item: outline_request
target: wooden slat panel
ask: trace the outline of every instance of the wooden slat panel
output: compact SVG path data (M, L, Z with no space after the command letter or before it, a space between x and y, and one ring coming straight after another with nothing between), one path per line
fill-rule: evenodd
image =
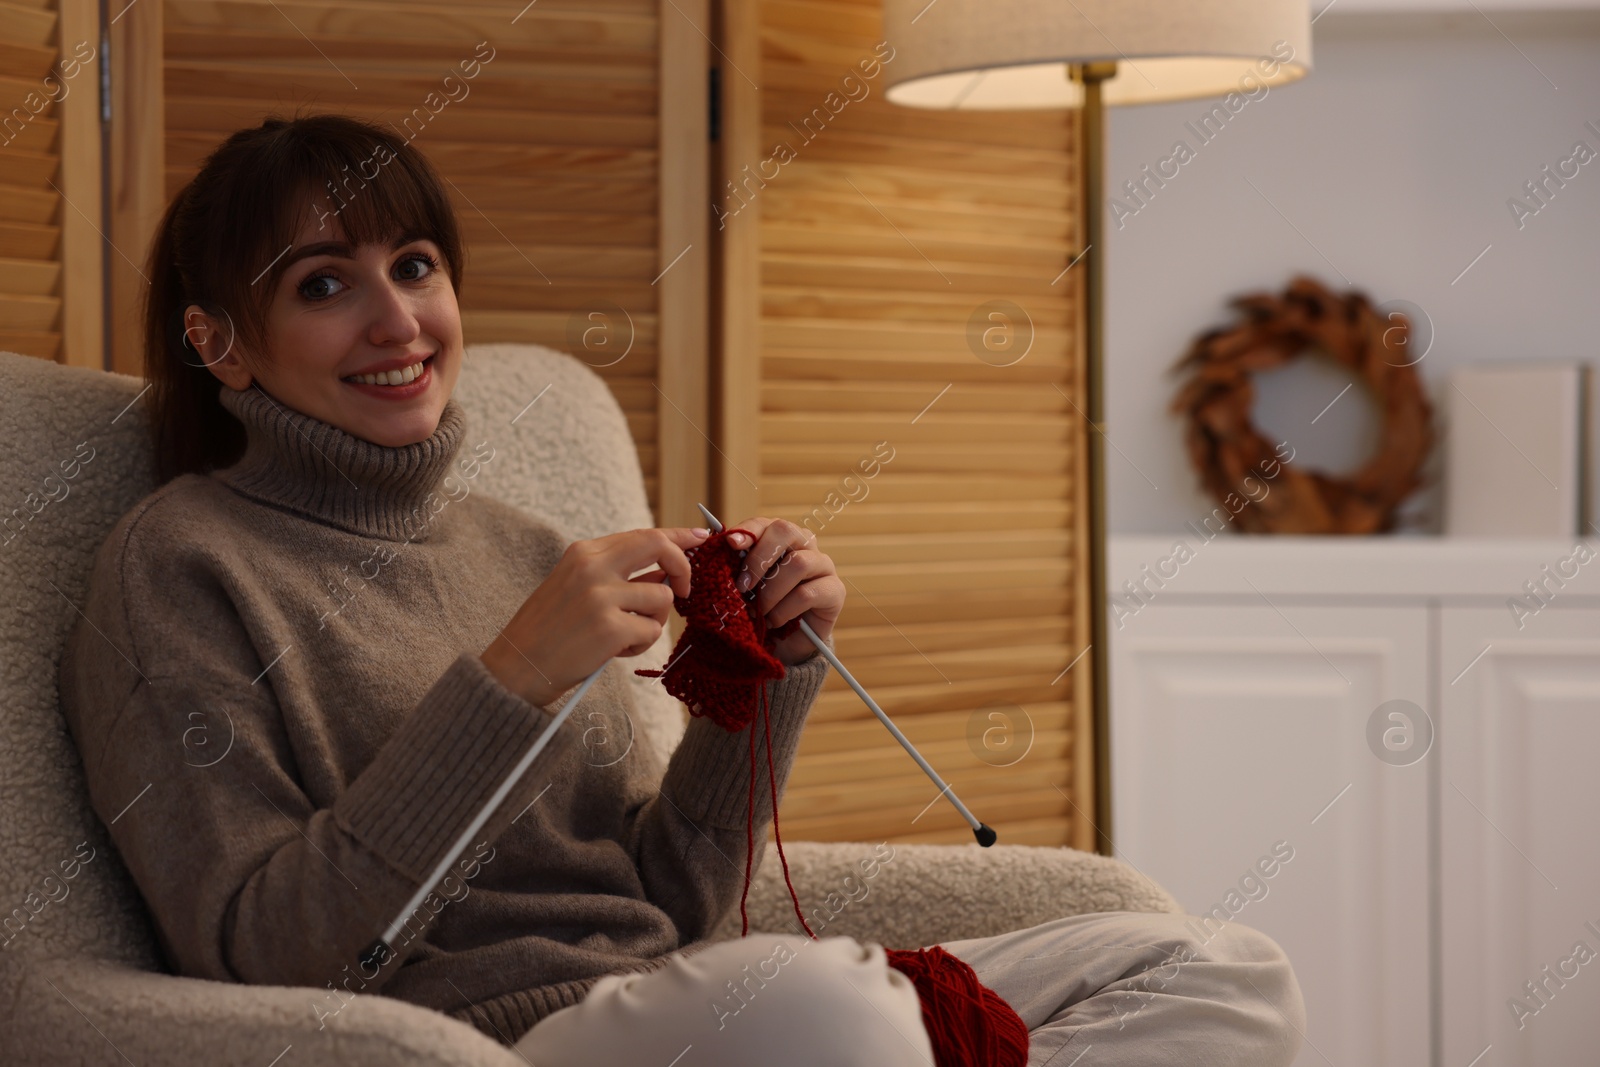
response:
M553 178L572 183L576 174L584 174L590 182L654 182L657 153L653 150L617 148L591 148L556 145L489 145L457 144L445 141L422 146L435 166L458 184L456 190L471 188L458 174L471 181L499 178L513 182L534 181L533 190L551 192L536 183ZM196 171L205 155L231 130L194 134L175 131L167 141L167 165ZM271 103L261 104L261 116L280 108ZM479 77L488 77L488 69Z
M27 223L48 224L54 221L61 206L59 194L48 188L27 188L0 181L0 220Z
M335 56L345 52L344 42L358 45L350 52L377 51L372 46L395 42L421 43L439 50L442 42L465 42L463 56L472 54L472 45L481 41L510 41L505 7L473 4L434 5L397 8L380 0L327 3L316 0L175 0L167 5L167 26L175 32L224 31L236 37L288 38L288 26L310 39L318 42L323 51ZM630 53L642 62L654 63L656 26L651 13L581 13L542 6L533 8L518 22L519 40L561 53L570 63L588 52L614 61Z
M0 147L0 349L91 366L100 366L100 237L93 234L99 212L98 72L93 44L98 16L90 0L0 0Z
M899 762L908 762L887 747L871 753L876 759L844 764L837 753L827 760L838 769L839 781L791 785L784 796L790 807L783 813L794 820L833 818L858 812L863 806L879 808L918 804L917 811L935 805L940 791L912 764L915 775L886 773ZM923 755L945 769L946 780L959 782L958 791L970 806L980 798L1013 795L1019 792L1048 794L1061 780L1057 765L1071 757L1065 732L1039 737L1039 742L1016 766L990 767L977 762L963 742L928 746Z
M793 349L772 351L762 357L763 371L773 378L823 380L878 383L885 379L923 377L938 388L946 384L982 384L995 381L1038 383L1048 388L1062 383L1063 365L1046 361L1042 352L1037 359L1030 353L1027 358L1001 371L971 358L962 358L959 349L942 345L948 338L939 337L940 348L918 346L887 332L873 337L895 345L895 349L883 348L877 350L846 343L853 333L842 328L836 333L837 346L810 350Z
M782 170L782 188L813 189L824 195L846 189L877 203L886 200L907 203L947 203L955 211L998 209L1028 209L1052 214L1063 210L1059 185L1050 180L996 182L959 173L932 172L887 162L868 170L808 157L804 168Z
M869 327L875 321L914 321L940 327L943 335L948 336L954 332L947 327L965 327L972 315L972 310L983 298L969 302L957 302L949 292L937 293L900 290L874 292L815 286L795 287L764 285L763 312L772 318L789 320L806 319L827 320L830 326L854 322ZM1027 321L1035 327L1048 326L1059 329L1071 325L1065 311L1054 304L1041 301L1029 309Z
M560 285L542 283L537 277L510 276L502 272L485 275L477 269L479 260L475 257L468 276L468 290L463 294L464 306L494 308L509 311L534 311L559 312L570 317L576 309L593 309L613 304L626 308L649 307L653 301L648 283L631 279L623 280L596 279L584 284ZM532 274L532 269L524 262L525 273ZM549 262L541 255L540 262Z
M342 69L347 61L361 61L371 64L408 65L413 69L433 70L443 63L446 68L471 52L476 41L493 40L497 64L504 58L512 68L540 65L578 65L625 72L631 80L652 81L655 75L654 57L650 52L616 51L570 44L546 44L541 38L532 37L513 43L500 28L486 38L463 29L453 36L437 40L424 37L386 38L379 34L349 36L315 35L318 48ZM197 59L239 61L248 63L294 61L316 53L282 22L283 35L203 25L176 28L167 34L167 55L189 61ZM537 25L536 13L546 6L541 1L517 26ZM508 22L498 8L488 24Z
M993 678L1030 686L1039 685L1047 694L1052 681L1068 663L1060 649L1044 642L1042 634L1051 632L1050 619L1041 620L1041 635L1006 645L979 637L958 647L941 649L928 639L928 632L912 622L901 623L889 617L903 643L898 646L886 639L876 642L887 651L869 657L851 672L865 685L869 679L879 688L896 687L904 691L900 695L907 700L919 698L918 688L933 685L958 685L965 681ZM998 590L985 586L965 591L993 596ZM972 627L980 636L986 627L974 621ZM842 635L837 645L856 647ZM857 599L879 601L868 593ZM890 711L890 703L880 698L879 704ZM1053 632L1060 634L1059 615ZM873 617L870 623L879 624L885 620ZM866 612L874 614L870 606L864 605Z
M48 332L56 323L60 307L60 298L48 296L23 296L0 293L0 329L39 332Z
M54 260L58 253L59 241L59 227L26 223L0 222L0 256L11 258Z
M42 79L50 70L57 58L54 48L27 44L0 34L0 70L13 77Z
M1042 497L1049 500L1051 493L1066 492L1073 483L1065 476L1053 478L1024 478L1009 472L990 476L951 475L938 476L898 473L895 479L874 479L871 485L872 499L880 505L893 503L934 502L942 506L993 501L1032 501ZM842 472L821 472L815 475L827 488L812 498L819 506L827 503L824 492L838 488ZM789 479L768 479L778 484L789 484Z
M31 296L45 296L54 293L60 276L60 264L52 261L6 258L0 258L0 293Z
M514 180L498 179L486 174L463 175L453 179L452 198L463 212L514 210L526 210L529 206L560 202L575 211L590 213L612 212L641 213L650 211L657 195L652 168L642 168L646 176L638 178L592 175L581 177L555 170L540 172L527 168Z
M0 37L12 43L25 46L43 47L53 44L58 16L53 6L44 8L16 3L11 0L0 0Z
M496 240L472 248L470 268L471 274L462 295L464 302L473 300L471 288L475 280L487 276L500 275L519 284L562 285L605 284L608 294L610 283L637 283L648 286L653 262L649 252L638 248L616 247L546 246L537 250L538 255L503 240ZM574 310L583 311L586 304L574 300ZM626 304L636 316L639 310Z
M763 229L763 245L773 251L832 256L842 260L864 257L886 257L922 267L916 278L925 285L931 277L945 287L947 283L941 272L943 262L1003 266L1048 281L1058 276L1071 257L1060 257L1048 246L1026 244L1007 245L978 228L945 238L927 235L908 240L886 222L881 230L818 234L811 228L775 220Z
M927 260L885 255L882 246L871 252L844 259L834 254L770 249L764 259L764 282L775 287L834 287L856 289L875 286L906 292L926 283ZM953 300L969 299L974 305L1001 291L1011 294L1013 299L1025 297L1056 297L1060 291L1058 278L1008 262L988 263L946 261L938 269L946 284L945 293Z
M768 116L783 116L782 122L766 128L769 136L792 142L797 149L806 140L821 136L857 102L868 99L858 87L855 98L841 92L841 97L853 100L836 117L823 102L828 92L840 92L838 78L824 76L802 82L799 78L784 78L782 68L769 64L763 87ZM939 122L950 138L978 146L1018 149L1033 153L1048 145L1062 152L1069 150L1070 130L1057 118L1027 121L1025 116L1011 116L1011 121L998 123L979 112L965 113L957 112L942 116ZM912 108L866 108L850 116L849 127L856 134L919 138L927 119ZM866 84L857 72L856 83Z
M943 142L878 134L858 135L829 129L807 142L792 145L800 158L783 166L786 171L802 162L856 163L865 167L879 163L927 171L953 170L971 178L981 175L1000 181L1055 182L1064 187L1072 180L1072 160L1063 153L1040 150L986 148L980 153L957 141ZM768 138L782 139L785 127L772 126L763 131ZM871 99L862 106L891 106Z
M904 504L878 498L873 509L852 508L850 499L842 495L830 498L827 494L837 492L838 485L819 484L819 479L764 478L762 486L773 509L802 517L813 532L829 534L830 552L837 538L854 533L880 534L933 529L954 532L1009 530L1024 526L1066 527L1074 516L1069 502L1060 500L959 500L943 502L929 499ZM809 492L791 489L791 482L812 482Z
M458 103L531 113L589 113L602 118L625 116L654 117L657 105L656 89L645 68L601 67L553 63L524 65L523 76L470 82ZM269 64L258 63L247 66L198 58L170 61L167 67L167 84L172 98L260 101L286 100L285 79L293 83L295 93L323 94L347 90L346 78L314 53L307 57L286 57ZM342 58L339 64L360 87L363 98L411 107L423 100L429 91L439 91L442 77L417 69L417 64ZM623 81L618 75L626 69L640 81ZM502 57L497 54L491 66L502 63Z
M1076 824L1084 820L1074 817L1048 817L1037 819L1018 819L1008 822L1006 842L1010 844L1051 847L1075 845ZM935 844L965 844L971 841L970 831L963 825L949 829L903 835L897 840L910 844L924 843Z
M437 83L412 96L369 99L363 91L361 103L301 107L301 114L336 112L394 128L403 139L427 137L429 143L441 136L457 142L503 143L509 140L588 147L652 148L655 135L655 116L605 115L548 112L532 113L490 108L484 104L465 106L474 98L467 92L459 106L443 95ZM184 97L169 94L166 101L167 126L175 131L235 129L261 121L261 105L258 101ZM437 93L438 111L423 105L429 91Z
M977 445L999 444L1046 445L1058 448L1067 448L1072 438L1059 416L1040 415L1008 417L1000 414L955 414L945 411L936 430L920 433L903 426L895 428L906 440ZM769 414L762 426L762 443L786 448L790 445L804 446L814 441L860 440L886 429L881 416L868 413L855 415L830 412L809 417L799 414Z
M973 835L953 806L942 802L929 805L937 794L931 785L922 797L908 799L889 805L868 807L864 804L855 812L830 816L783 819L784 833L791 839L836 840L885 840L930 839L919 835L941 830L950 832L949 841L970 842ZM996 796L986 796L978 817L998 830L1002 840L1010 844L1009 827L1013 821L1046 818L1068 818L1061 813L1072 810L1066 797L1051 788ZM963 782L951 781L952 788L961 796Z
M935 528L924 532L902 531L890 534L863 535L829 531L828 552L836 563L858 568L898 564L969 563L975 550L986 556L998 556L1010 560L1019 560L1060 557L1070 545L1070 532L1059 528L1008 529L982 533Z
M14 6L35 9L41 11L51 11L55 10L55 3L51 0L9 0Z
M48 188L48 182L54 179L60 161L55 155L42 152L29 152L19 148L5 147L4 152L4 165L0 172L4 174L8 183L25 187Z
M32 331L0 329L0 350L52 360L57 360L60 349L61 339L59 333Z
M944 413L992 412L1025 415L1044 413L1061 414L1070 410L1072 402L1065 393L991 381L983 390L930 388L926 383L884 382L861 382L848 391L841 391L830 385L800 381L770 380L763 384L762 399L763 410L775 413L809 411L824 405L834 412L872 412L899 411L908 423L935 402Z
M953 444L931 444L907 450L897 456L898 473L978 473L1005 468L1015 473L1040 474L1066 473L1070 471L1072 456L1063 450ZM795 473L831 467L846 469L859 457L859 446L832 443L824 445L790 445L760 449L764 468L775 473Z
M876 746L890 752L895 748L874 718L856 723L842 723L827 731L808 732L802 739L801 752L811 755L853 754ZM939 741L966 739L971 731L970 716L964 712L919 715L908 721L905 731L910 739L920 746ZM1071 708L1063 703L1030 704L1023 709L1036 731L1069 729L1071 721ZM791 783L807 780L801 775L830 764L816 763L804 770L797 767L790 779Z
M59 122L51 116L57 105L52 105L42 108L36 115L18 100L11 110L0 114L0 141L7 151L13 150L31 153L54 154L59 130Z
M797 767L787 786L790 791L816 792L819 804L810 813L824 814L822 795L829 787L871 780L887 788L903 789L915 795L928 796L929 781L916 764L898 757L901 750L885 733L849 749L823 750L828 759L809 761L802 767ZM947 769L949 775L1004 784L1020 782L1022 773L1036 776L1036 782L1047 784L1053 771L1047 761L1031 761L1032 755L1061 757L1070 751L1070 733L1066 728L1044 729L1035 724L1023 730L1025 739L1014 754L989 764L981 758L982 729L969 739L966 735L947 739L914 738L923 755ZM1014 769L1006 763L1016 758L1016 775L1006 773ZM827 803L833 803L839 794L829 791ZM1063 706L1059 718L1068 719L1070 715ZM802 752L814 751L802 745ZM959 718L947 714L942 718Z
M858 625L864 623L873 627L890 625L907 634L916 633L911 627L930 622L949 622L965 620L976 626L982 620L1032 618L1067 614L1072 604L1071 592L1055 587L1038 587L1019 591L959 590L935 599L915 593L905 594L897 593L872 596L870 603L858 597L861 609L849 628L838 634L837 644L841 649L852 639ZM845 576L846 585L852 585L855 579ZM909 617L914 608L917 614L915 619ZM862 714L870 714L862 705Z
M735 110L719 208L730 228L759 217L759 282L729 279L727 301L756 301L760 388L731 399L760 414L752 425L737 406L727 417L729 450L759 456L759 511L807 524L837 565L848 596L834 640L843 661L1002 840L1057 845L1092 841L1075 767L1086 744L1077 675L1068 675L1085 643L1078 605L1083 569L1079 348L1082 310L1075 277L1063 273L1081 249L1074 116L1061 112L958 114L892 107L858 65L882 38L877 5L816 0L761 0L759 40L760 116L745 128ZM785 836L842 840L971 841L970 831L848 687L831 675L812 713L784 802ZM988 712L1007 701L1028 722L1032 747L1008 766L983 747ZM776 171L755 164L780 142L795 153ZM1006 300L1022 309L1021 319L995 320L986 305ZM984 330L1019 343L1013 354L984 347ZM829 92L851 97L845 107L822 105Z

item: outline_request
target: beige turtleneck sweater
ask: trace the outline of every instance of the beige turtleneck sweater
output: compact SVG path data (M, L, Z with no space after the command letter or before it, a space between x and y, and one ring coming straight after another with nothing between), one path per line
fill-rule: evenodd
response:
M117 523L97 554L83 617L69 640L61 666L62 706L83 759L92 801L147 904L169 965L182 976L307 987L307 1011L331 1029L351 993L378 993L450 1013L509 1045L548 1013L579 1001L601 974L658 967L664 954L703 940L741 893L750 784L748 739L695 717L665 768L643 739L629 747L632 688L614 659L468 850L396 940L395 957L378 968L357 963L573 691L540 708L504 689L478 656L557 562L569 540L553 527L472 488L481 463L493 461L493 443L468 432L459 403L450 401L430 439L398 448L380 447L282 405L259 389L222 389L223 404L247 427L248 447L239 463L209 475L182 475L145 498ZM806 715L827 674L826 659L815 654L769 685L774 763L783 789ZM758 842L772 816L764 770L755 790Z

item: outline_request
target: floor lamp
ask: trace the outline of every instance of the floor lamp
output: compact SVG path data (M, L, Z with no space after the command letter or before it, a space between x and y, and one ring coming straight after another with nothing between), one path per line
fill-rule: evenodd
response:
M894 51L885 68L885 99L896 105L934 109L1079 108L1083 163L1085 343L1085 415L1088 422L1090 631L1097 851L1112 854L1105 483L1106 430L1103 411L1104 283L1105 272L1104 107L1208 97L1223 98L1199 123L1220 129L1251 100L1311 70L1311 20L1307 0L883 0L883 35ZM1127 182L1136 199L1178 173L1170 157L1153 165L1173 164L1172 172L1152 178L1150 165Z

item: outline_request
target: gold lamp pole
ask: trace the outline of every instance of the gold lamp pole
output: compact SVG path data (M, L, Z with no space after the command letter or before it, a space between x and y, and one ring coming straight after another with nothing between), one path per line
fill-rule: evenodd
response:
M1083 94L1079 122L1083 165L1084 303L1085 377L1089 506L1089 593L1091 628L1091 673L1096 852L1112 855L1112 809L1110 787L1110 700L1107 620L1107 521L1105 497L1104 334L1104 122L1103 83L1116 74L1116 62L1095 62L1069 65L1069 74L1081 85Z
M884 37L895 50L885 80L885 98L896 105L934 109L1078 108L1082 157L1085 373L1089 522L1090 648L1097 851L1111 855L1110 711L1105 450L1109 442L1104 413L1104 324L1105 258L1104 119L1107 106L1251 93L1296 80L1311 70L1310 12L1305 0L975 0L882 0Z

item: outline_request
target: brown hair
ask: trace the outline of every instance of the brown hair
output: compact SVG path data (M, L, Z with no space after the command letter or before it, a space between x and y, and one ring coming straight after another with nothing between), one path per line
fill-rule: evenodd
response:
M453 288L459 297L465 257L457 220L438 174L418 150L380 127L342 115L324 114L286 119L271 116L255 128L237 131L216 148L166 209L146 265L150 283L144 310L145 377L151 386L151 425L158 485L182 474L228 466L241 455L245 441L243 426L218 402L220 383L186 339L183 317L186 307L197 304L233 334L224 344L243 342L250 359L266 359L266 320L283 267L278 265L318 198L317 217L327 226L335 217L352 245L427 238L438 244Z

